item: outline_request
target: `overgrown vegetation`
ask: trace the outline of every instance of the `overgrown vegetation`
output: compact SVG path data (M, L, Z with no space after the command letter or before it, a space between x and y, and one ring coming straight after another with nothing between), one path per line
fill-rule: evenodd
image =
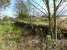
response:
M56 0L58 1L54 0L42 0L40 1L44 4L45 8L38 3L34 0L16 0L15 6L16 6L14 10L16 11L16 15L15 13L16 18L13 18L9 16L5 16L4 18L0 19L0 50L62 50L60 49L65 50L67 50L67 43L66 45L67 39L66 41L67 37L63 37L66 36L67 36L67 29L66 24L67 26L67 21L65 18L62 22L62 19L61 19L57 16L62 15L64 8L61 9L61 11L59 11L60 7L65 3L63 1L65 0ZM4 0L1 0L0 3L0 8L1 10L5 8L6 8L7 5L11 4L13 3L9 1L15 1L13 0L5 0L5 3ZM9 6L7 7L9 8L11 6L13 6L11 5ZM63 39L65 39L64 43L63 40ZM38 13L42 13L41 15ZM49 5L52 4L52 6ZM38 8L39 5L40 8ZM36 16L39 15L41 16ZM36 6L37 4L38 6ZM59 14L60 13L62 14Z
M18 45L17 45L20 42L20 39L21 39L22 35L21 34L23 33L23 30L21 30L20 28L18 28L14 25L14 21L11 20L9 19L10 17L6 17L4 18L0 21L0 49L4 49L5 50L6 48L10 48L8 50L11 49L11 47L13 48ZM14 45L14 47L9 45ZM6 47L5 49L3 48ZM8 20L7 19L8 19ZM10 47L9 46L10 46Z

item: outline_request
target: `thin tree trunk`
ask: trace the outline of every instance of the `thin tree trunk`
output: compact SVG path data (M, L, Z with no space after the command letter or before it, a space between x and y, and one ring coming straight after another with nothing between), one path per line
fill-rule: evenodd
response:
M53 16L54 20L54 34L56 34L56 7L55 0L53 1L54 5L54 12Z
M49 4L49 0L46 0L47 9L48 11L48 16L49 24L49 28L48 32L49 30L48 34L51 36L52 32L51 30L52 28L51 17L50 9ZM46 50L49 50L50 45L49 47L48 42L48 40L46 39L47 40L46 43ZM50 48L50 50L51 50L51 49Z
M54 20L54 27L53 31L54 37L56 40L55 42L57 42L57 31L56 20L56 2L55 4L56 0L53 0L54 6L54 12L53 16ZM55 49L57 49L57 44L54 45L56 45Z

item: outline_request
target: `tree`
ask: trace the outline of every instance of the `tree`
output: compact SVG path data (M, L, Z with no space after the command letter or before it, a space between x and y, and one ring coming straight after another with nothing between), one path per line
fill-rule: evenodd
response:
M52 31L51 32L52 27L51 29L52 26L51 21L51 17L53 17L54 23L54 30L53 28L54 32L53 30L54 35L56 32L56 17L58 17L58 14L57 14L59 11L57 10L59 10L61 6L63 6L63 2L64 4L63 0L46 0L42 0L46 6L47 10L48 13L45 12L47 11L44 12L39 9L37 8L39 7L37 7L33 4L31 2L31 4L40 11L42 12L48 17L49 21L49 33L50 31L49 35ZM54 14L51 14L50 9L50 4L49 6L50 1L54 2L53 3L53 10L54 8L53 13ZM34 2L34 3L39 5L41 8L45 10L45 9L38 4L38 3L33 0L31 1ZM60 11L61 12L62 14L62 11ZM65 8L61 8L63 9ZM60 15L61 15L61 14L60 13Z
M46 17L47 15L49 22L49 33L48 34L53 36L51 37L57 40L57 26L56 17L60 16L56 13L60 13L59 12L62 13L64 8L61 9L63 10L59 11L57 10L59 10L61 6L63 6L64 0L42 0L45 5L47 9L47 10L42 7L41 5L36 2L34 1L36 0L31 0L33 3L30 2L30 0L28 0L30 4L36 8L40 11L45 14ZM51 14L51 10L49 9L51 9L50 5L50 1L54 2L53 3L53 14ZM35 5L36 4L39 6L44 10L46 11L44 12ZM34 2L35 4L33 4ZM52 22L53 20L53 24ZM65 0L65 1L66 1L67 0ZM60 14L60 15L61 15L62 14Z
M26 3L24 3L24 2L20 0L21 1L16 1L17 3L16 4L17 12L19 13L23 13L27 14L28 13L28 9Z
M6 4L7 6L10 1L11 0L9 0L0 0L0 9L3 5L5 8Z

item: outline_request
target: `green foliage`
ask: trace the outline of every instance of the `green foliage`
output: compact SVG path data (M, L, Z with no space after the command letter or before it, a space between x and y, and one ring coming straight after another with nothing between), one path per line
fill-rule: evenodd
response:
M23 21L23 19L28 17L29 15L25 13L19 13L17 18L22 19Z
M16 4L17 14L20 14L18 13L23 14L28 14L29 13L28 10L26 3L24 3L24 2L20 0L20 2L19 0Z
M18 22L30 24L41 25L48 25L48 19L47 18L43 19L45 18L38 18L34 17L36 18L30 17L32 18L28 17L27 18L19 19L18 18Z
M16 43L20 41L21 37L22 32L23 34L23 30L21 30L21 29L16 27L14 24L14 22L9 19L11 18L6 17L1 21L0 26L0 37L5 37L5 40L10 41L15 41ZM7 19L8 19L8 20L7 21Z
M11 0L9 0L0 0L0 7L4 6L5 8L6 4L7 6L10 1Z

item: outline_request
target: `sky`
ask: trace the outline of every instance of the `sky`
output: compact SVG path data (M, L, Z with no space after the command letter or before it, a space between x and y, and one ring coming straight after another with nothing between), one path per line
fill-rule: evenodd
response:
M2 11L2 13L3 15L11 16L11 17L14 17L14 15L16 15L16 12L15 13L16 5L15 4L16 4L16 0L11 0L10 5L4 11ZM44 9L46 9L47 10L44 3L42 2L42 0L33 0L33 1L35 1L36 3L32 2L32 0L30 0L31 3L34 4L35 6L38 7L41 11L45 12L45 10ZM34 13L35 15L41 15L42 13L39 10L35 9L35 12ZM67 2L65 2L62 7L60 7L60 9L58 11L61 11L63 6L63 7L67 5ZM67 15L67 8L66 7L64 13L62 14ZM50 1L50 7L53 7L52 3L53 4L52 1ZM27 0L21 0L25 2L27 2ZM53 11L53 8L50 9L51 10L51 12ZM33 13L34 10L31 10L31 12ZM36 3L38 3L38 4L41 5L39 6ZM41 8L42 6L44 9ZM40 6L41 6L41 7Z
M65 2L62 4L62 6L58 9L58 12L57 15L59 15L59 16L64 16L67 15L67 3L66 0L65 0ZM42 2L42 0L33 0L34 1L40 5L39 7L38 5L32 2L32 0L31 1L32 3L41 10L44 12L45 12L45 10L44 9L46 9L46 11L48 10L46 9L45 4ZM49 5L50 5L50 12L51 12L51 14L53 14L53 11L54 9L53 9L53 0L49 0ZM60 2L60 0L58 0L58 2L56 2L57 5ZM44 9L40 8L43 7ZM62 10L64 8L64 10ZM40 7L40 6L42 6ZM62 12L63 11L63 12ZM61 12L62 12L62 13ZM38 14L39 14L39 13ZM41 15L41 14L40 15Z
M42 0L30 0L30 2L37 7L36 9L34 6L31 6L31 8L30 9L33 9L30 12L33 12L31 14L35 15L35 16L40 16L43 15L45 13L48 14L45 12L45 9L47 11L46 6ZM50 1L50 7L53 7L53 5L52 5L52 1ZM51 8L51 10L53 9ZM39 11L38 9L40 9ZM51 5L52 5L52 6ZM42 11L42 12L41 11ZM52 12L51 13L52 13ZM33 13L34 13L34 14Z
M4 9L6 10L3 10L2 14L3 12L3 16L4 15L12 17L13 15L13 18L16 13L15 11L16 5L15 7L16 1L17 0L11 0L10 5L9 6Z

